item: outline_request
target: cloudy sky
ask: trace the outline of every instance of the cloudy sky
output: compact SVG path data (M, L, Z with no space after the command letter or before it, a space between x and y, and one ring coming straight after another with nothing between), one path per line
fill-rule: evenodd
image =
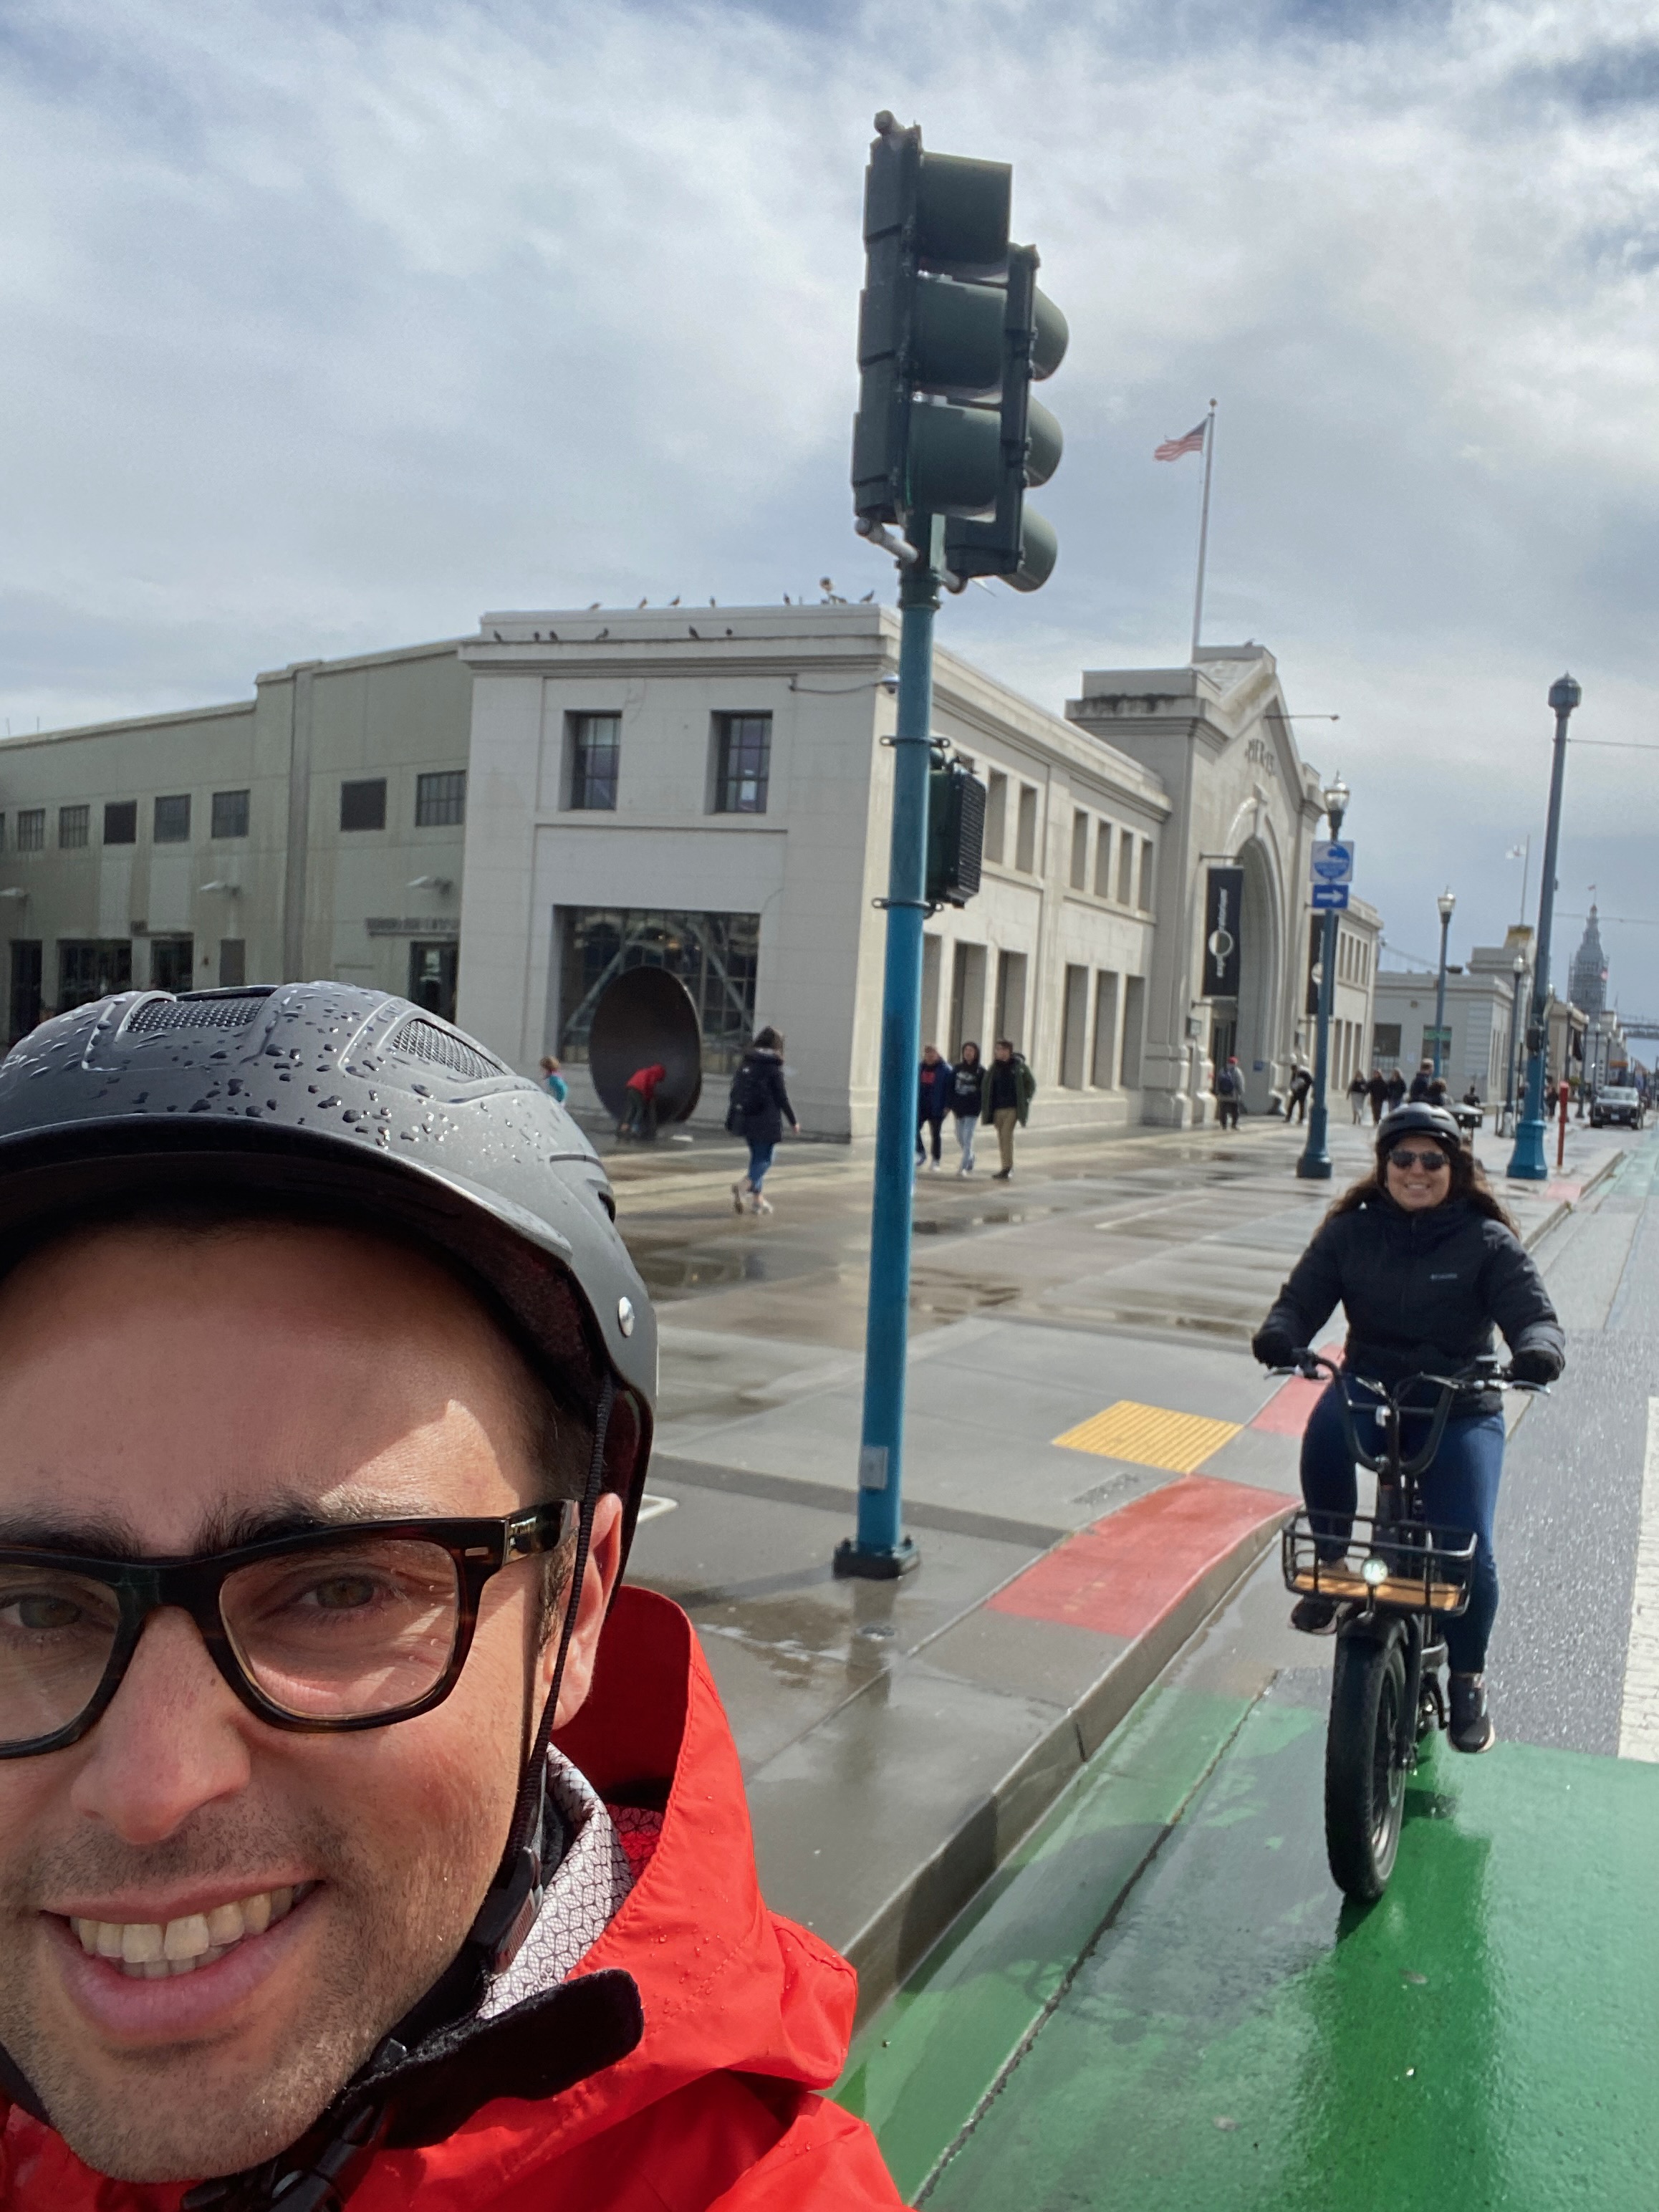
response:
M873 111L888 106L940 149L1013 161L1017 233L1036 240L1073 345L1048 395L1068 435L1065 463L1039 501L1060 531L1062 568L1038 598L971 591L944 618L949 643L1056 708L1085 668L1186 658L1200 464L1154 465L1151 450L1220 401L1206 638L1269 643L1298 712L1304 751L1351 783L1361 881L1401 955L1432 953L1442 884L1459 892L1452 951L1497 939L1520 908L1521 868L1504 854L1531 832L1534 901L1548 774L1548 683L1568 665L1583 683L1559 873L1561 909L1581 915L1595 883L1623 1006L1659 1015L1659 729L1650 622L1659 535L1659 21L1650 0L978 0L703 5L490 0L5 0L0 6L0 708L14 732L246 695L256 669L470 630L483 609L811 593L823 574L854 597L891 574L850 532L847 476L862 169Z

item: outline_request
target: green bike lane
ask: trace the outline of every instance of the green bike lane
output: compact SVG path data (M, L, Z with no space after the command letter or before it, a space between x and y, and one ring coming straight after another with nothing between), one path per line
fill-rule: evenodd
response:
M1327 1669L1279 1670L1262 1690L1228 1686L1225 1649L1152 1693L939 1952L863 2032L838 2095L872 2121L906 2198L937 2208L1021 2207L1023 2211L1293 2212L1339 2201L1358 2212L1425 2212L1442 2205L1533 2212L1647 2203L1659 2165L1659 1915L1655 1912L1659 1767L1518 1743L1470 1760L1437 1743L1410 1787L1399 1865L1385 1899L1364 1911L1345 1904L1326 1870L1321 1817Z

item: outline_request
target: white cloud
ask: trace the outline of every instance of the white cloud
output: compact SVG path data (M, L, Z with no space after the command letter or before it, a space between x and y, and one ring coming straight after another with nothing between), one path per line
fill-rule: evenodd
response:
M1017 226L1038 240L1074 341L1053 398L1070 450L1042 505L1060 528L1063 568L1038 601L970 595L945 617L951 642L1052 702L1075 690L1079 668L1184 655L1198 465L1152 465L1150 447L1221 398L1208 633L1270 641L1298 705L1340 709L1342 724L1302 726L1310 755L1349 774L1366 881L1404 945L1431 940L1433 892L1454 876L1473 938L1496 935L1514 897L1504 848L1541 816L1547 773L1547 682L1569 661L1586 684L1583 734L1659 740L1648 665L1659 350L1659 46L1647 1L1328 9L973 1L797 15L787 9L268 1L57 0L12 10L0 43L1 304L0 401L10 526L0 558L8 712L17 728L243 692L257 666L469 629L482 607L717 593L726 601L888 581L848 530L846 469L863 150L877 106L921 119L931 144L1015 161ZM1654 908L1632 827L1659 797L1659 756L1583 752L1573 761L1561 896L1595 878L1625 914ZM1610 932L1616 988L1659 1004L1658 932Z

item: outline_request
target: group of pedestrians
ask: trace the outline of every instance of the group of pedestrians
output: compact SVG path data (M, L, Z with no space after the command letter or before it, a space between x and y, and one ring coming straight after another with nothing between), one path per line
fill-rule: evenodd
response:
M953 1116L960 1159L956 1173L963 1177L975 1170L975 1134L982 1125L995 1128L1000 1161L993 1180L1009 1180L1013 1170L1015 1129L1025 1126L1036 1085L1028 1063L1009 1039L997 1041L989 1065L983 1063L977 1042L966 1040L954 1065L931 1043L924 1048L919 1074L915 1164L938 1173L943 1152L942 1133L946 1115Z

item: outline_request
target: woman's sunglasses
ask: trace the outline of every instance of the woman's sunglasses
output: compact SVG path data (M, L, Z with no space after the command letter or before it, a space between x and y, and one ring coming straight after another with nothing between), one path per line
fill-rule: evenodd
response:
M1414 1164L1431 1173L1449 1170L1451 1164L1447 1155L1437 1147L1417 1152L1401 1146L1391 1151L1389 1156L1389 1164L1407 1173Z

